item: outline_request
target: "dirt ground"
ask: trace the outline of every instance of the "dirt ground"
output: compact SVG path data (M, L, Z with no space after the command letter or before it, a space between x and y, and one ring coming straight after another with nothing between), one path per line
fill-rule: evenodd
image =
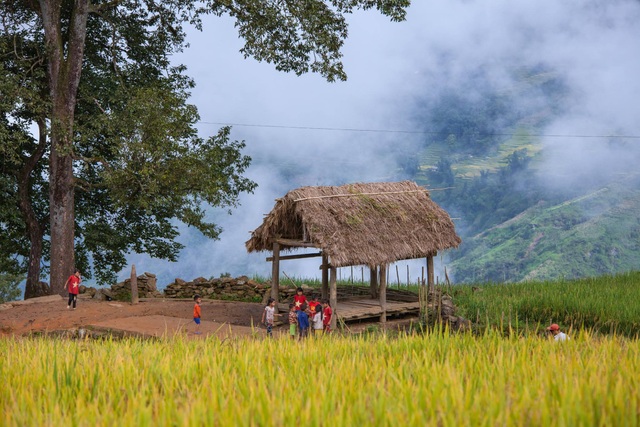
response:
M146 299L136 305L119 301L97 301L86 298L81 295L76 310L68 309L66 298L47 297L37 302L26 301L7 309L0 310L0 336L18 335L76 329L128 331L135 335L152 336L181 333L198 338L213 334L220 335L233 335L264 334L264 328L259 328L263 307L260 303L202 300L202 316L201 335L195 336L192 317L194 302L190 300Z
M194 301L158 298L143 299L136 305L120 301L97 301L80 294L76 310L67 309L67 299L56 295L0 305L0 337L17 336L25 336L36 333L58 333L64 331L77 331L82 330L148 337L173 336L180 334L193 339L200 339L214 335L220 338L243 336L266 337L266 328L260 324L263 308L261 303L209 300L202 300L202 323L200 329L201 334L195 334L195 325L192 319ZM346 328L345 333L360 333L373 326L378 328L380 324L373 320L350 323ZM406 330L417 319L411 317L387 321L386 329ZM288 336L288 324L274 327L274 336Z

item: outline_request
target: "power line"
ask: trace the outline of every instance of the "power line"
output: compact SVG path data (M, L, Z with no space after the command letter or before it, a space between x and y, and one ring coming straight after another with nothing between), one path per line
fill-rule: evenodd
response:
M211 122L201 121L197 123L204 124L227 126L249 127L266 128L304 130L336 131L351 132L386 133L413 134L424 134L435 135L442 134L442 132L425 130L423 131L416 130L378 129L343 128L327 127L298 126L281 125L256 124L221 122ZM630 139L640 139L640 135L598 135L576 134L537 134L527 133L525 136L518 133L500 133L482 134L480 133L476 135L480 137L497 136L512 137L516 136L529 137L567 138L594 138L603 139L607 138Z

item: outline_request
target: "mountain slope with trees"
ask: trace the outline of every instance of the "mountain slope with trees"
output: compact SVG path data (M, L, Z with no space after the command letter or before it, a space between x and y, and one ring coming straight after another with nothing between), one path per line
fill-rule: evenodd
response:
M544 162L544 148L538 136L550 121L565 114L567 89L560 78L547 70L533 69L515 76L512 88L495 88L480 76L474 76L469 83L473 88L445 88L432 100L421 105L419 119L429 131L419 151L417 167L402 169L414 179L431 190L432 198L450 212L464 241L459 249L448 253L455 282L495 282L582 277L636 270L640 264L640 246L636 243L640 231L637 212L640 212L640 178L635 170L623 165L616 165L615 173L594 173L593 178L568 187L552 186L540 176L553 173ZM603 141L610 149L625 153L624 141Z

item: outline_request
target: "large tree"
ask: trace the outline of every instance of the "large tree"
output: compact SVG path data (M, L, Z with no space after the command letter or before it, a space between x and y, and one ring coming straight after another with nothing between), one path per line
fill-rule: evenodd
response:
M205 220L204 203L216 206L234 205L240 192L253 190L255 184L241 177L250 160L240 153L244 143L229 142L227 128L207 140L198 137L194 126L198 118L195 108L187 104L188 92L193 84L184 74L184 68L170 65L169 56L185 47L185 25L200 28L202 14L230 15L244 41L243 55L274 64L277 69L297 73L318 72L328 80L345 79L340 50L347 36L346 15L358 9L375 9L395 20L403 20L410 0L321 0L292 1L242 0L238 1L150 0L4 0L0 11L2 68L10 75L0 77L0 87L12 93L9 109L4 112L2 138L13 138L6 148L11 155L5 158L16 180L8 186L22 214L24 234L32 246L36 240L48 233L51 289L58 293L76 263L88 263L89 256L112 269L123 265L125 250L145 251L166 258L174 257L179 247L171 240L177 231L171 217L197 227L207 235L215 238L220 230ZM42 203L42 189L49 190L48 203ZM74 242L78 242L78 261L75 257ZM40 170L45 161L49 170ZM37 127L37 137L30 136Z

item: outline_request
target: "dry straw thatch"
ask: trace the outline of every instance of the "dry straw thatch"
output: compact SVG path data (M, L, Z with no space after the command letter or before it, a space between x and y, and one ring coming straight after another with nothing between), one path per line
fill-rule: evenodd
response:
M411 181L390 183L358 183L339 186L304 187L290 191L284 197L277 199L274 208L265 218L261 226L252 232L252 237L245 243L248 252L272 250L274 238L289 239L311 243L325 253L334 267L357 265L373 266L391 263L399 260L434 256L438 251L457 247L461 242L450 216L431 199L427 190ZM280 246L285 250L291 250L297 246L293 244Z

